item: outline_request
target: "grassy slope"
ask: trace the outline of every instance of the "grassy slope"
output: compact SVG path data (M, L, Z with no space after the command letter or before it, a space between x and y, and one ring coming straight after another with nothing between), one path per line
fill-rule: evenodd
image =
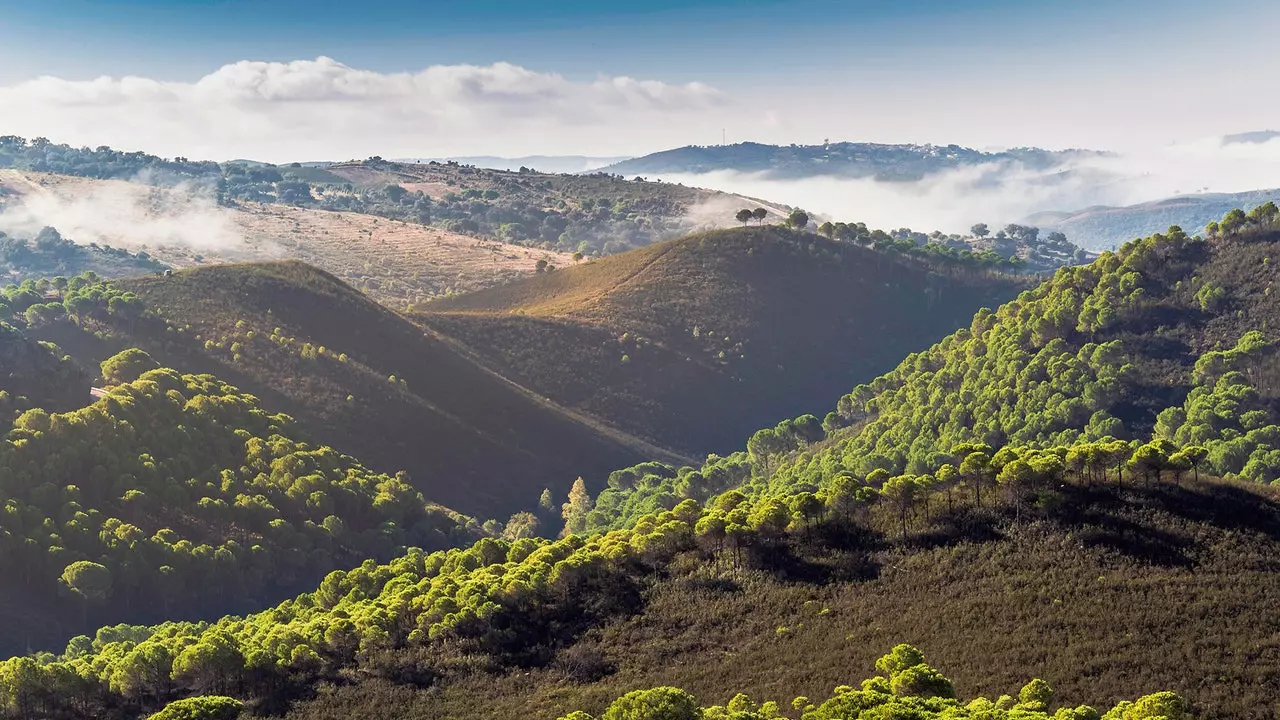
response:
M459 673L427 693L379 679L327 691L289 716L298 720L332 720L339 718L552 718L576 708L596 713L627 690L670 684L688 689L706 703L725 703L738 691L787 706L794 695L824 696L835 686L864 677L882 650L902 641L921 647L965 696L1013 694L1029 676L1049 680L1063 706L1086 702L1101 706L1128 697L1170 688L1191 700L1204 718L1262 718L1280 689L1280 620L1272 610L1280 594L1280 499L1275 492L1236 483L1209 483L1118 492L1113 489L1069 490L1066 504L1051 517L1015 525L1007 515L971 515L967 509L934 524L935 530L904 545L880 535L858 541L834 535L820 542L793 538L793 558L735 583L692 579L687 562L663 568L664 577L650 581L640 610L590 630L546 665L504 671Z
M180 333L168 330L161 321L116 324L113 338L103 341L65 324L43 331L89 366L123 346L137 345L151 352L161 363L188 371L211 372L262 398L265 406L293 414L320 440L390 473L404 468L428 498L472 515L496 516L533 504L544 486L563 493L579 473L594 477L657 451L622 436L606 434L480 368L440 340L376 304L323 271L295 262L205 268L123 283ZM310 360L302 356L303 343L327 347L327 353ZM269 339L276 328L295 341L284 346ZM392 374L406 383L402 388L387 381ZM231 352L236 341L241 345L238 358Z
M429 302L415 318L468 346L496 370L571 407L582 409L624 430L691 453L731 450L754 430L779 418L827 409L832 397L891 368L904 354L921 349L966 322L976 309L1008 300L1021 288L1017 281L1005 277L936 271L922 264L780 228L768 227L715 232L672 241L478 292Z

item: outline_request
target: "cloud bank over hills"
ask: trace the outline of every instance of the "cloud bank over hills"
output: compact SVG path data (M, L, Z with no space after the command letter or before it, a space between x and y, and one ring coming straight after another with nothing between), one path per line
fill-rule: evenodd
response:
M416 72L382 73L354 68L327 57L289 62L244 61L228 64L193 82L169 82L140 77L102 77L84 82L45 76L0 88L0 126L8 133L56 138L67 142L145 148L152 153L218 159L244 155L279 161L311 156L321 148L326 156L457 155L459 149L484 147L495 152L520 149L512 140L532 137L549 147L571 139L576 147L588 147L663 123L722 108L729 102L723 93L701 82L674 84L623 77L599 77L585 82L504 63L488 65L435 65Z

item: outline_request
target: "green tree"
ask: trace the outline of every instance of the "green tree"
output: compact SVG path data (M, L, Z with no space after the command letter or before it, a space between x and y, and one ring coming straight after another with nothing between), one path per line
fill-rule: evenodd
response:
M794 209L789 215L787 219L788 226L797 230L803 230L809 223L810 219L808 214L799 209Z
M562 507L562 517L565 522L564 533L569 534L580 533L585 529L586 519L592 507L591 499L582 477L578 477L572 486L566 503Z
M653 689L633 691L614 701L602 715L600 720L699 720L703 714L695 698L685 691L672 687L661 687Z
M104 381L110 384L121 384L135 381L143 374L151 370L157 369L161 366L146 352L137 348L129 348L103 361L100 365L101 373Z
M751 212L754 218L760 225L767 218L768 212L764 207L757 207Z
M163 710L150 716L147 720L236 720L244 709L243 702L227 696L201 696L177 700L167 705Z
M748 208L744 208L737 211L734 218L739 222L745 224L755 217L752 210Z

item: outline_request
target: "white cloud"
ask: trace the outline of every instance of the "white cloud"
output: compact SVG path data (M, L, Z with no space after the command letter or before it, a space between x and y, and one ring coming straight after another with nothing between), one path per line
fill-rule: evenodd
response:
M104 77L83 82L44 76L0 89L0 132L50 138L56 141L143 149L159 154L218 159L248 155L274 161L314 158L338 159L370 155L452 155L472 152L571 151L610 151L637 136L655 138L681 125L678 120L727 106L727 97L703 83L671 84L619 76L578 81L509 64L432 66L417 72L381 73L353 68L327 57L283 63L246 61L226 65L192 83L164 82L142 77Z

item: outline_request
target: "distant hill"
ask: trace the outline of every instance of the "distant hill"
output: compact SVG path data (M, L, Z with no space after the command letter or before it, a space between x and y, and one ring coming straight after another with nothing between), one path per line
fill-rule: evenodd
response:
M901 181L919 180L927 175L944 170L989 163L1019 163L1031 169L1046 170L1082 157L1095 157L1103 154L1085 150L1050 151L1037 148L1019 148L998 152L986 152L954 145L949 146L839 142L820 145L801 145L779 146L746 142L738 144L715 146L689 146L655 153L603 167L602 171L621 175L698 174L719 171L758 173L773 179L792 179L821 176Z
M31 171L0 170L0 229L10 225L11 238L0 237L0 274L11 281L93 271L104 277L126 277L163 269L260 260L299 259L327 270L384 303L397 308L440 294L473 290L532 274L539 259L562 266L570 261L570 254L491 240L418 223L347 211L332 211L273 202L241 201L219 207L213 192L187 186L148 185L119 179L100 179ZM73 245L36 243L42 225L53 225ZM315 170L289 167L288 172L314 177ZM347 182L330 173L333 182Z
M490 156L432 158L415 158L401 159L400 162L410 163L431 161L450 162L482 168L507 171L516 171L523 167L546 173L572 173L587 172L632 159L628 156L607 157L571 156L551 156L537 155L513 158Z
M718 231L684 238L550 272L487 290L423 304L413 318L461 343L497 371L556 400L658 444L695 454L732 449L754 428L780 417L822 410L834 396L890 368L904 354L921 349L958 326L979 307L998 305L1028 285L1024 279L904 257L777 226Z
M403 469L428 499L480 517L501 517L534 504L545 487L562 496L576 477L584 475L598 485L609 470L663 452L614 431L604 431L478 366L447 342L377 304L329 274L298 262L209 267L114 283L115 288L135 294L144 314L134 317L107 316L90 326L55 319L30 330L38 338L54 340L87 368L128 347L141 347L167 367L216 374L259 398L265 406L291 414L311 437L368 462L376 470L392 473Z
M1218 219L1231 209L1239 207L1248 210L1267 202L1280 200L1280 188L1236 193L1212 193L1183 195L1124 207L1095 206L1069 212L1042 212L1027 218L1025 222L1047 229L1061 231L1077 244L1091 250L1112 249L1129 240L1164 231L1174 224L1193 234L1202 232L1207 223Z

